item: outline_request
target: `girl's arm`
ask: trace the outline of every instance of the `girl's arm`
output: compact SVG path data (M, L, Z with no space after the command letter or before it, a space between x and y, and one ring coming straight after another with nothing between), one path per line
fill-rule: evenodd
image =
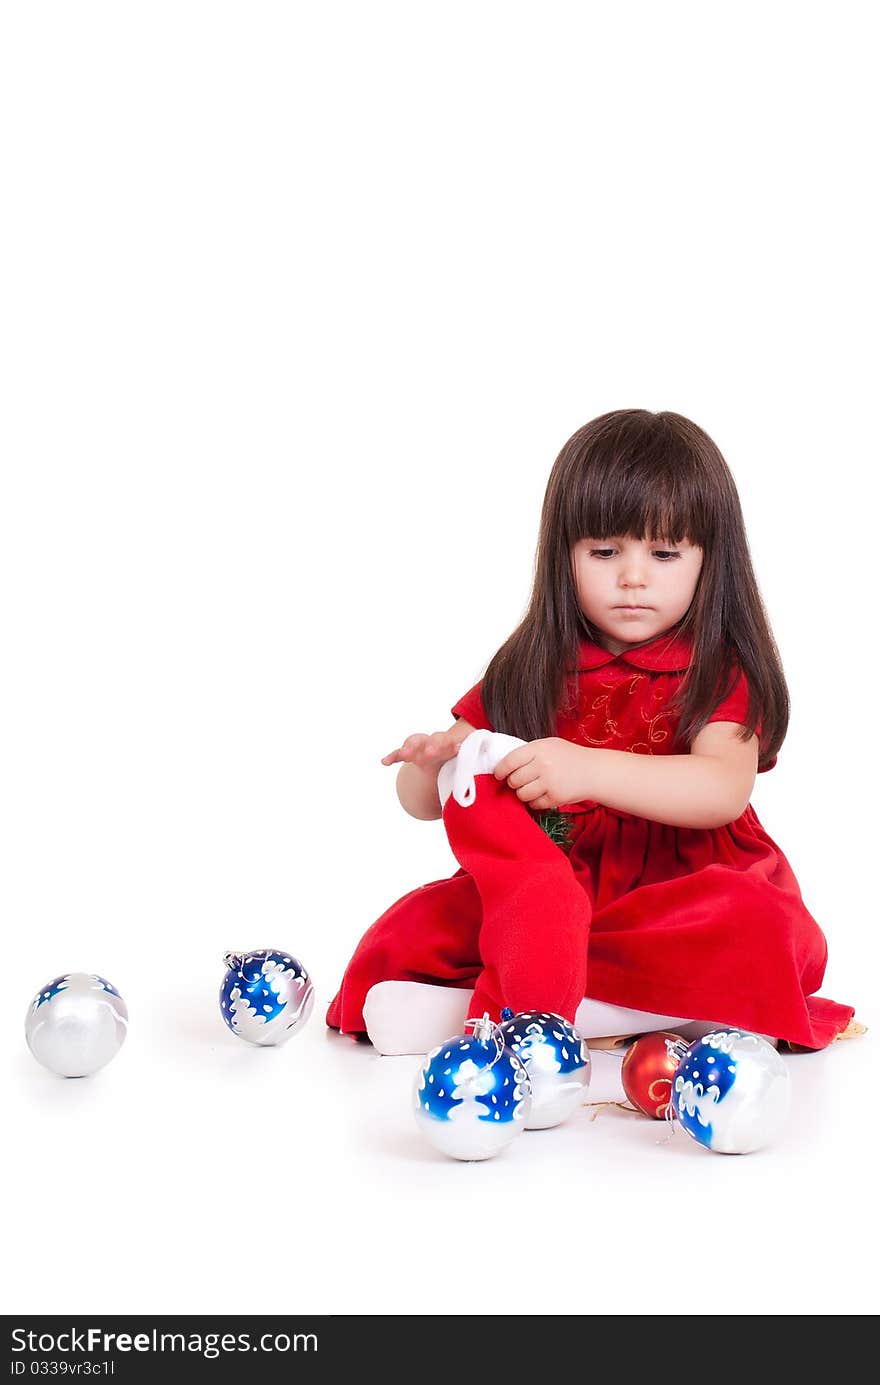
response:
M506 778L524 802L538 810L592 800L623 812L669 825L698 828L715 828L737 819L748 806L757 770L758 738L754 735L745 743L738 739L738 723L716 722L705 727L694 740L689 754L657 756L578 746L558 738L532 742L511 752L495 769L496 777Z
M631 752L586 748L589 759L586 777L591 789L585 796L613 808L669 825L698 828L715 828L736 820L748 806L757 773L759 739L755 734L745 743L737 738L738 724L717 721L705 727L695 739L688 754L665 756L638 755Z

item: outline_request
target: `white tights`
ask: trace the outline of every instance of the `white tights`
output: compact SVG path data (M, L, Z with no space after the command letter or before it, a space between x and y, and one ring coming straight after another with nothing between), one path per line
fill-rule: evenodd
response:
M376 1050L383 1055L424 1054L447 1038L462 1032L473 991L409 981L384 981L373 986L367 994L363 1012L368 1035ZM575 1027L582 1038L587 1040L671 1029L690 1040L725 1025L631 1010L586 998L579 1005L575 1018Z

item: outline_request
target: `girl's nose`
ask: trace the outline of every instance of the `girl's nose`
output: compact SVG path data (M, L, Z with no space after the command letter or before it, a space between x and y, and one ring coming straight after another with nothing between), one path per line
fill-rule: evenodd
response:
M621 584L626 587L645 585L644 565L640 558L630 557L623 564L620 575Z

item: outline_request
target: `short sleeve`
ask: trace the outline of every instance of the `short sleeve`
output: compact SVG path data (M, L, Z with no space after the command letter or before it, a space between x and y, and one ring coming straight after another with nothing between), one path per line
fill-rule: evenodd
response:
M720 702L708 718L708 722L725 721L745 724L747 718L749 697L747 680L740 670L733 689L727 698Z
M707 723L722 721L745 725L747 720L749 699L748 682L740 669L735 685L729 696L719 703L707 719ZM775 755L771 762L761 767L758 772L764 772L774 767L778 759ZM760 739L762 727L759 720L755 733Z
M480 682L463 695L454 705L451 710L453 717L462 718L477 729L494 730L486 715L483 705L481 692L482 682Z

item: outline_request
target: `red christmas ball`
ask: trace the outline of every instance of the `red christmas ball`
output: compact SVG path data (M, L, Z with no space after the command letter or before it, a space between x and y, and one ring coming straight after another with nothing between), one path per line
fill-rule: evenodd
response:
M628 1049L622 1063L621 1080L628 1100L646 1115L661 1120L666 1117L671 1093L672 1079L687 1043L680 1035L666 1031L660 1031L639 1037Z

